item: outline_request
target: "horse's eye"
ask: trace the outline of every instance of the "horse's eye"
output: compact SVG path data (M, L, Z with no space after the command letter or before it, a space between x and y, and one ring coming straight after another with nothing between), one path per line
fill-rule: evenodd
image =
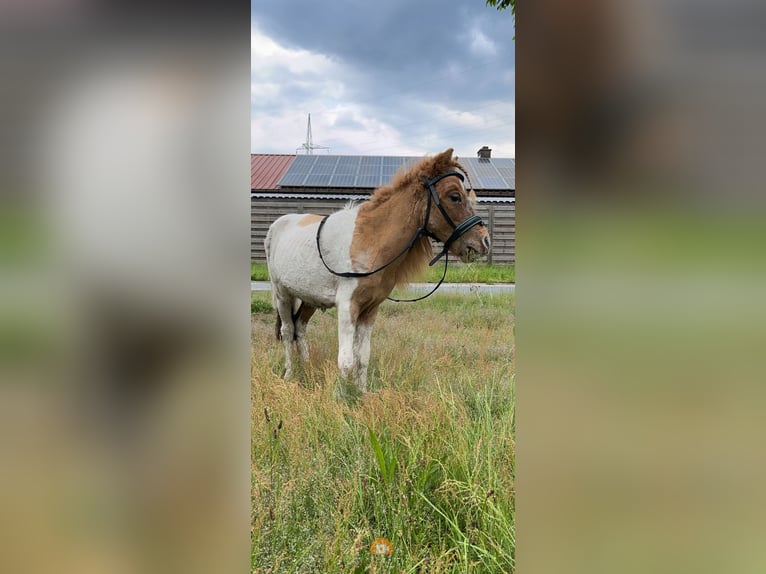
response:
M458 194L451 194L449 197L452 202L456 203L460 203L462 199L460 195Z

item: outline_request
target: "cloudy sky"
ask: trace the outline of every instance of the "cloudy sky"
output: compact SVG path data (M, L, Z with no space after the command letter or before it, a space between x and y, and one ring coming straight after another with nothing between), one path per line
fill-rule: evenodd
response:
M377 155L424 155L452 147L460 157L474 156L483 144L493 149L493 157L515 157L515 58L511 10L500 11L486 6L484 0L291 0L251 0L251 132L253 153L293 153L306 141L307 113L311 113L313 143L329 147L313 153Z

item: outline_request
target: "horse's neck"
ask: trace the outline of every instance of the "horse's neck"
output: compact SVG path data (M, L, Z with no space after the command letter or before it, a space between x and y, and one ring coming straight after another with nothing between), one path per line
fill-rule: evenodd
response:
M408 190L396 190L383 202L370 202L361 206L357 222L357 229L360 241L364 245L363 250L375 258L374 264L381 265L388 262L401 253L410 244L418 230L423 224L424 212L424 205L420 202L414 200ZM408 258L404 255L398 263Z

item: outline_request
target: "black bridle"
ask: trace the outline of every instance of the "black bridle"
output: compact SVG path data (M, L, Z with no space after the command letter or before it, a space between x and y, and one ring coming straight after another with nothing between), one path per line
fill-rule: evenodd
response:
M429 199L426 210L426 214L424 223L421 229L428 236L440 242L439 238L425 228L429 219L431 203L431 197L437 207L453 231L449 238L444 243L442 251L429 263L429 267L433 265L443 256L447 255L448 250L452 243L476 225L483 225L482 219L477 215L471 215L458 225L453 222L440 200L434 186L441 180L450 176L458 176L463 183L464 177L459 171L450 171L430 179L421 176L424 183L429 192Z
M475 214L470 216L460 223L456 225L449 216L438 196L434 185L446 177L457 176L463 183L464 179L463 173L452 170L429 179L424 176L420 176L428 192L425 216L423 224L416 232L403 251L387 263L369 272L337 272L329 267L322 254L320 243L320 236L323 227L330 215L325 216L320 222L316 235L316 244L320 259L327 270L334 275L346 278L356 278L367 277L379 272L392 264L412 249L418 239L428 237L437 241L441 241L437 236L427 229L430 213L432 200L454 232L444 242L444 246L441 252L429 262L429 266L433 266L441 257L446 256L443 275L432 291L419 298L403 300L386 297L390 300L397 302L412 302L421 300L429 296L437 290L445 278L449 259L448 250L452 243L476 225L484 225L482 219Z

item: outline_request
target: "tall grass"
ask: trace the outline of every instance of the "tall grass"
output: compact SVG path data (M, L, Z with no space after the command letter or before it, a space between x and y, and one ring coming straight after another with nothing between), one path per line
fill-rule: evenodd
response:
M515 265L494 265L479 262L466 265L458 264L451 258L445 279L446 283L466 282L471 283L487 283L491 284L515 282ZM268 281L268 269L266 264L251 262L251 281ZM427 270L422 278L423 281L436 282L442 277L443 269L443 263L439 262Z
M513 295L474 295L438 295L412 306L383 303L373 336L369 386L372 390L354 403L338 399L337 348L334 313L317 313L309 326L310 363L297 370L296 380L282 381L283 353L273 334L273 313L255 312L252 317L252 572L414 572L512 572L514 561L514 390ZM379 536L389 539L395 548L391 556L372 556L369 544ZM255 295L267 300L268 292Z

